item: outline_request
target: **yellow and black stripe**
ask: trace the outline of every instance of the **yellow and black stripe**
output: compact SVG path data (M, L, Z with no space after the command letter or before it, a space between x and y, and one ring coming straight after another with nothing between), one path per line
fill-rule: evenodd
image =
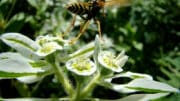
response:
M91 10L92 4L91 3L81 2L76 2L78 3L74 3L67 5L67 7L66 8L73 13L80 15L88 14Z

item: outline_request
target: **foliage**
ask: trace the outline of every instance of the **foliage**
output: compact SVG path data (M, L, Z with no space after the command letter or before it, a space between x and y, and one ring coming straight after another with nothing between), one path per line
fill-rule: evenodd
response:
M147 0L149 1L141 0L135 0L132 7L131 15L132 15L131 19L131 23L137 28L138 38L142 43L143 41L143 51L144 55L142 56L146 56L142 59L150 63L152 62L152 59L156 59L160 57L159 53L162 52L164 52L164 54L168 54L168 52L170 52L174 50L179 50L179 46L180 46L178 38L179 36L179 31L180 31L178 27L180 24L178 19L179 19L180 14L178 10L180 8L179 1L180 0L173 0L169 1L163 0ZM148 57L147 59L144 58ZM151 50L151 52L148 51ZM153 67L155 66L153 65L152 65Z
M166 82L174 86L175 87L180 88L180 83L178 82L177 82L180 78L180 74L179 76L180 70L179 65L180 65L179 63L180 59L179 52L173 51L171 53L167 54L162 54L162 57L160 59L156 60L157 64L159 64L159 68L160 67L162 72L165 74L166 74L167 78L166 76L167 79L161 78L163 77L158 77L159 80Z
M179 13L180 4L179 0L133 0L131 6L118 8L114 7L105 8L106 16L98 16L101 22L101 26L104 37L102 37L106 40L107 50L113 50L113 54L125 50L129 57L127 64L123 67L123 71L130 71L151 74L155 79L169 84L177 88L180 88L179 83L179 45L180 47L179 38L180 33L178 26L180 26L180 11ZM34 40L39 36L39 38L49 38L45 35L55 36L61 39L61 34L66 31L71 22L72 17L70 13L64 8L64 4L70 3L69 1L55 0L0 0L0 35L9 32L17 32L22 33L29 37L27 41L21 46L16 47L17 44L9 45L13 48L10 48L0 40L0 52L4 52L9 51L10 53L16 51L15 50L19 52L26 51L26 53L20 54L12 54L22 57L19 61L14 58L11 59L19 63L23 63L20 60L31 56L35 57L33 50L28 50L23 46L28 46L29 38L34 44ZM51 76L42 77L38 83L28 84L22 84L23 86L19 88L20 83L15 80L10 80L14 83L10 84L16 89L18 93L14 94L13 97L52 97L54 98L66 95L63 92L58 92L57 89L64 89L58 82L48 82L51 80L56 81L50 72L46 74ZM97 32L97 28L94 23L90 25L78 42L70 47L55 47L59 45L64 45L67 41L59 41L58 44L54 43L49 43L43 46L43 48L53 45L54 47L49 54L52 54L57 51L64 51L59 57L64 57L71 53L73 53L81 47L94 40ZM78 18L73 29L63 38L70 39L78 34L82 19ZM97 95L102 95L107 93L112 94L110 98L116 98L123 97L127 94L116 94L115 92L102 88L98 87L94 89L99 91ZM29 69L32 65L37 67L34 71L40 67L46 66L48 62L40 61L35 62L26 58L26 61L31 61L31 65L27 64ZM10 78L14 78L19 75L23 76L34 75L34 73L23 73L17 74L1 72L1 76L7 77L11 74ZM180 94L172 94L168 100L168 96L162 100L174 101L173 95L175 99ZM147 96L145 99L152 95L145 95L137 95L128 96L127 99L136 98ZM43 91L48 92L48 88L52 88L52 92L43 94L37 93ZM12 38L12 40L6 40L6 42L17 42L17 38ZM123 78L119 77L125 85L127 80ZM40 54L40 58L48 54L44 53ZM68 72L70 78L75 76ZM61 65L64 65L66 59L63 60ZM40 77L47 73L38 74ZM75 80L71 79L73 84L75 84ZM2 85L5 80L1 80ZM95 94L92 96L99 97ZM35 49L39 49L39 45ZM21 78L17 80L25 80ZM5 96L9 98L13 96ZM22 40L24 36L20 36L22 38ZM39 53L43 51L42 49ZM64 71L69 71L65 69ZM4 90L2 95L4 95ZM9 58L11 58L10 54Z
M178 76L179 70L179 45L180 47L179 40L179 33L180 31L178 27L180 24L179 20L180 14L179 10L180 6L180 4L179 0L173 0L169 1L163 0L147 0L149 1L141 0L135 0L132 6L132 8L131 15L132 15L130 20L133 26L137 28L137 32L139 36L138 39L139 40L144 43L143 44L143 57L144 62L148 63L150 68L152 68L151 73L152 75L156 76L160 80L166 82L179 88L179 74ZM160 70L162 74L159 74ZM151 50L151 52L148 51Z
M163 83L158 82L153 80L152 77L146 74L142 74L127 72L122 73L123 69L122 68L127 61L128 57L123 50L117 57L110 51L106 51L106 47L101 47L105 44L96 36L95 42L88 44L75 52L71 54L65 54L66 50L71 49L71 44L66 43L69 42L60 38L59 35L55 36L40 36L34 41L18 33L6 33L1 36L1 40L8 45L15 49L18 52L5 52L0 54L0 66L1 78L15 78L21 82L29 84L36 82L42 79L48 75L54 75L57 82L61 83L63 89L66 93L66 99L73 101L77 101L89 99L89 100L93 100L92 94L92 90L98 85L114 90L120 93L131 93L141 91L152 93L156 93L151 96L157 96L147 99L153 99L161 97L166 95L171 92L179 92L179 90L168 85ZM127 77L133 79L126 84L118 84L111 81L116 78L121 77ZM68 73L73 76L70 78L68 77ZM70 82L74 79L74 83ZM61 56L62 53L65 56ZM144 100L144 97L140 98ZM149 96L145 94L144 96ZM148 86L146 85L151 84Z

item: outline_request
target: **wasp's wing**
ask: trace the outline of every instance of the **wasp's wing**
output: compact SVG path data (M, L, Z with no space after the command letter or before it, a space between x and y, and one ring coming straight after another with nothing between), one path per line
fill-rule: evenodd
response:
M130 6L132 2L132 0L106 0L105 3L104 7L105 5L105 7L110 6Z

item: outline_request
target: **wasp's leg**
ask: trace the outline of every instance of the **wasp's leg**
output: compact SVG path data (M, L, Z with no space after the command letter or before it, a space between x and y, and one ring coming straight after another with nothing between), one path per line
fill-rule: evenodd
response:
M97 24L99 36L101 40L102 38L101 26L100 21L96 19L95 22Z
M67 33L69 33L74 26L76 20L76 16L77 15L73 16L73 18L70 24L66 30L62 35L63 38Z
M80 28L80 31L78 35L76 36L78 37L73 38L70 42L70 44L72 44L76 42L84 32L89 24L90 22L90 20L86 20L82 28Z
M85 22L84 23L80 25L80 31L81 31L83 27L89 19L85 18L84 16L80 15L80 16Z
M87 18L81 15L78 15L84 20L89 20Z

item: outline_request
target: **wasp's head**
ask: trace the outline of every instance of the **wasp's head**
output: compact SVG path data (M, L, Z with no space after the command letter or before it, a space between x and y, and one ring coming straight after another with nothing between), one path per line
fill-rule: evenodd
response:
M92 3L97 6L101 8L103 8L105 4L105 0L93 0Z
M68 4L68 6L67 4L65 8L70 11L71 11L75 8L71 5L73 4Z

